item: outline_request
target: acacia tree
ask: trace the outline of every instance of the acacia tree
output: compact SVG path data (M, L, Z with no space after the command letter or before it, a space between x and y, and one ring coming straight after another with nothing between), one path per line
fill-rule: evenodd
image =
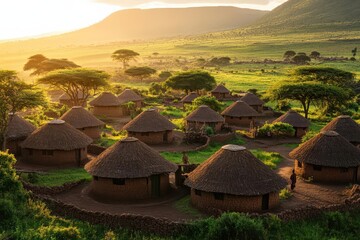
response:
M137 56L141 55L140 54L132 50L126 49L120 49L116 51L111 56L114 61L118 61L123 63L123 68L126 69L126 66L129 61L134 60Z
M56 70L63 69L76 68L81 67L76 64L66 59L49 59L39 53L28 58L28 62L23 67L24 71L33 70L33 72L29 75L39 75L50 72Z
M216 84L215 78L212 76L207 72L185 72L178 75L171 77L166 81L166 85L171 88L177 90L184 90L187 94L191 91L197 91L199 94L199 90L208 90L208 91L214 88Z
M156 73L156 70L149 67L133 67L126 70L125 69L125 74L130 76L133 77L138 77L142 82L143 80L143 79L151 76L151 75Z
M107 80L109 79L110 75L102 71L81 68L69 69L54 71L49 73L45 76L39 79L37 83L49 85L56 89L60 89L68 95L75 106L80 106L87 101L90 96L95 94L102 88L107 86L108 84ZM79 100L79 95L83 97Z
M296 52L291 50L287 51L283 54L285 55L283 56L285 60L289 60L296 55Z
M222 103L218 101L215 97L211 96L201 96L194 99L191 105L187 105L187 109L188 111L192 111L196 109L202 105L206 105L215 111L218 112L222 109L223 105Z
M27 84L17 78L15 71L4 70L0 70L0 145L2 150L5 150L6 144L6 134L9 123L16 112L21 111L26 108L33 108L37 106L45 104L45 99L43 94L40 90L35 88L34 85Z
M349 95L347 91L343 89L336 86L329 85L318 83L286 83L269 90L270 98L277 101L282 100L292 100L300 102L303 108L304 112L306 118L308 118L309 110L311 105L320 105L326 110L331 106L339 105L343 105L348 101Z
M304 53L298 53L297 55L292 58L292 62L296 64L302 65L307 64L310 62L311 62L311 58L309 57Z

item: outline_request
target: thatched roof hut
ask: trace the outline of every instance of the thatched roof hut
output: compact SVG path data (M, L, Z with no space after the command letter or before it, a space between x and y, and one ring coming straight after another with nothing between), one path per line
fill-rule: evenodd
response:
M226 94L230 94L230 90L226 88L223 84L220 84L216 86L211 92L212 93L219 93Z
M93 160L86 165L85 169L93 176L108 178L141 178L163 173L169 173L174 172L178 169L176 165L164 159L157 151L135 138L129 137L118 142L106 150Z
M225 145L207 160L190 173L184 184L195 189L207 192L225 193L226 194L246 196L256 196L279 191L287 186L287 182L279 176L263 163L244 147L236 145Z
M11 119L9 123L8 124L7 131L5 135L6 139L8 140L12 140L23 139L30 135L32 132L36 130L36 127L16 114L11 114L10 119Z
M250 106L264 105L265 104L264 101L263 101L256 95L252 93L246 93L240 100L245 102Z
M57 150L68 151L76 149L86 148L93 140L69 124L62 120L54 120L35 130L22 144L22 147L27 149L50 150Z
M308 128L310 125L310 121L301 115L297 112L293 110L290 110L278 118L273 121L273 123L279 122L291 124L294 128Z
M129 89L125 89L119 96L118 94L118 98L121 104L131 102L136 102L141 101L144 99L133 91L134 90Z
M220 122L224 122L224 118L218 113L209 107L205 105L202 105L199 107L194 111L189 114L185 119L186 121L197 122L207 123L207 122L211 123L211 122L215 123Z
M120 106L121 104L120 100L112 93L110 92L102 92L97 98L93 99L90 103L91 106L98 107L105 107Z
M304 163L315 165L330 167L341 168L354 167L360 165L360 150L348 142L346 139L336 132L332 131L323 131L317 135L306 142L302 144L297 148L290 152L290 157Z
M335 131L338 133L350 142L356 144L360 144L360 126L349 116L340 116L336 118L335 118L322 129L324 131Z
M195 92L192 92L190 93L183 98L181 100L182 103L191 103L198 97L200 96Z
M61 116L60 120L63 120L77 129L87 128L96 127L101 127L105 125L105 123L101 121L94 116L89 112L82 107L80 106L74 106L64 114Z
M235 102L225 109L225 110L220 114L224 116L235 117L258 117L259 115L260 114L256 111L245 102L240 100Z

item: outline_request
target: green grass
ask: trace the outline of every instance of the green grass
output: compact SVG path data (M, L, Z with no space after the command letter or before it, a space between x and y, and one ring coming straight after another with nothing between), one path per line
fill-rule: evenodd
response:
M169 106L165 106L163 110L160 110L160 113L165 116L167 116L173 118L183 118L185 116L185 112L181 109L175 107Z
M283 159L279 153L273 152L267 152L260 149L253 149L255 150L250 150L252 153L266 165L272 169L276 169L278 165Z
M126 135L113 136L111 135L106 135L105 137L103 136L94 143L101 146L107 148L111 146L120 140L126 137Z
M200 217L204 216L200 213L200 211L193 207L192 206L190 200L190 196L185 196L187 197L184 197L174 203L174 207L179 211L183 213L192 215L195 217Z
M284 144L282 145L290 148L293 149L299 146L299 144L293 143L286 143L288 144Z

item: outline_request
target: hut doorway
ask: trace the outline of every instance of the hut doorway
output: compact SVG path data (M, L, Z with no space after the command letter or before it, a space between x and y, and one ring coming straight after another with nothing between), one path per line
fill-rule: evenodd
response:
M14 155L18 156L22 156L22 152L21 147L17 142L16 144L16 154Z
M357 167L356 169L355 167L353 178L353 183L358 183L358 173L359 167Z
M160 175L152 175L151 178L151 193L152 197L159 197L160 195Z
M76 165L79 166L80 166L81 160L81 149L76 149L75 152Z
M168 131L165 131L163 135L163 142L168 142Z
M268 210L269 208L269 194L266 194L262 196L262 210Z

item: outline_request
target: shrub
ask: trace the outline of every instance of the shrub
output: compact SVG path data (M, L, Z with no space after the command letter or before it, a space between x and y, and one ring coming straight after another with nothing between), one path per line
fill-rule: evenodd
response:
M303 143L309 140L314 137L314 136L318 134L318 132L314 131L309 131L302 137L301 142Z
M292 196L292 192L290 191L288 190L290 189L285 188L281 190L279 195L280 199L284 200L290 198Z
M70 227L52 226L43 226L38 228L38 234L41 239L61 240L62 240L73 239L71 240L81 239L80 231L75 227Z
M34 173L29 173L27 177L29 182L33 184L33 183L37 183L39 179L38 174Z
M205 134L209 136L214 135L214 133L215 133L213 128L209 126L206 126L205 130Z
M277 123L271 124L267 123L260 128L258 132L258 135L261 137L269 136L270 133L270 136L281 137L283 137L294 136L295 132L295 130L290 124L278 122Z

